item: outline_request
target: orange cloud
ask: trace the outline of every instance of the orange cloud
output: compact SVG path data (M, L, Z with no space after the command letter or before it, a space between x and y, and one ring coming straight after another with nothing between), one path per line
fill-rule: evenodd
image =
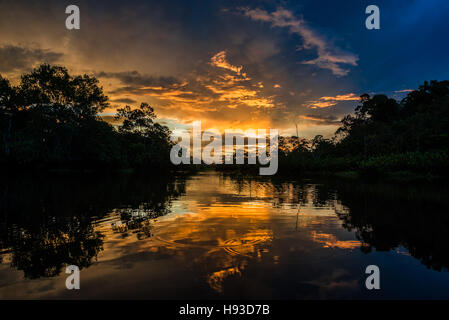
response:
M349 93L351 94L339 95L338 95L334 97L321 97L320 100L331 101L356 101L360 100L360 97L357 95L353 93Z
M334 96L326 96L322 97L317 100L311 101L305 105L313 109L320 108L325 108L329 107L334 106L340 102L343 101L356 101L361 100L359 96L353 93L352 93L347 94Z
M225 69L230 70L238 74L240 74L241 70L242 70L242 66L234 66L230 64L226 61L226 51L221 51L214 55L211 59L211 64L217 67L219 67Z

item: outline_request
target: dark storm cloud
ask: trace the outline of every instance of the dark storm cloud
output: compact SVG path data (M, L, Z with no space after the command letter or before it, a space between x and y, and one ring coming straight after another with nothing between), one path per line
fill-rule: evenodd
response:
M143 75L136 71L126 71L124 72L99 72L96 76L100 78L113 78L117 79L124 84L131 87L138 86L160 86L164 88L178 86L182 83L176 78L174 77L167 77L159 76L161 77L156 77L149 75Z
M301 117L301 118L308 121L318 123L322 125L336 125L340 124L340 120L337 116L333 115L317 115L310 114L306 115Z
M123 98L119 99L111 100L111 101L116 103L133 104L137 102L137 101L132 99L126 98Z
M0 47L0 72L9 73L9 72L29 70L37 63L54 63L58 61L64 54L38 48L29 48L11 45L5 45Z

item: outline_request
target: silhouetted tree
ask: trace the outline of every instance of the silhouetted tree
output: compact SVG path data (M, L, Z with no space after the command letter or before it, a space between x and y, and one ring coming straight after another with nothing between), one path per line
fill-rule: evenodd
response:
M344 116L338 129L333 138L329 140L319 136L306 143L306 148L299 154L290 148L281 155L280 169L284 166L292 166L306 170L359 170L363 171L372 169L376 172L392 170L414 171L428 173L446 174L449 164L449 81L433 81L425 83L416 90L411 92L400 102L383 95L376 95L372 97L367 94L361 96L360 104L355 108L354 113Z
M97 79L88 75L71 76L66 68L44 64L22 76L18 86L11 86L8 80L0 76L0 132L1 136L0 161L6 167L54 168L96 169L132 167L144 167L151 170L151 165L169 166L170 132L168 128L155 122L156 116L152 107L144 103L135 110L128 106L117 111L124 123L117 130L111 125L102 120L98 114L110 106L107 98Z

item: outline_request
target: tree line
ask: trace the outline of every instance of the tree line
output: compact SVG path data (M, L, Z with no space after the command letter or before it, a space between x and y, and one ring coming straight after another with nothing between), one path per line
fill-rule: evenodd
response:
M341 121L341 125L332 138L327 139L320 135L310 140L302 139L295 137L281 137L280 142L280 168L294 168L307 171L347 171L354 170L365 174L376 175L388 172L411 172L424 174L447 175L449 162L449 81L427 81L417 89L408 93L406 97L400 101L390 98L385 95L376 95L372 97L367 94L362 95L360 102L353 114L346 115Z
M4 168L73 169L90 169L160 167L169 165L169 154L171 146L169 128L155 122L156 116L152 107L145 103L134 109L128 106L117 110L116 118L120 118L122 124L115 128L98 115L111 105L97 79L87 75L71 76L66 68L44 64L29 73L22 75L19 84L14 86L0 74L0 162Z
M78 169L158 168L171 166L169 153L172 145L169 128L157 123L154 109L145 102L135 109L128 106L117 109L116 118L121 123L116 128L101 118L100 113L111 106L97 79L87 75L71 76L65 67L43 64L29 73L22 75L19 84L14 86L0 75L0 162L3 168ZM328 139L319 135L310 140L297 137L279 137L279 167L281 172L323 172L356 171L366 174L375 175L386 172L410 172L441 175L447 175L449 161L449 81L430 81L423 84L400 101L381 95L370 96L365 93L353 113L345 116L334 136ZM247 165L239 170L252 171Z

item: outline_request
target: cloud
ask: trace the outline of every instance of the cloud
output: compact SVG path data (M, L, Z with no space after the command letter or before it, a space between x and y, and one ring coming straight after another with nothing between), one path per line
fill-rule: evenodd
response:
M334 106L338 103L337 102L333 102L329 101L325 102L319 101L314 101L316 102L311 102L313 103L309 106L313 109L320 108L326 108Z
M186 89L188 83L180 80L174 77L155 76L142 74L137 71L111 72L105 72L103 71L96 74L97 77L102 78L115 79L119 81L119 85L114 86L108 93L118 98L112 102L125 103L135 103L136 99L131 99L129 95L136 97L154 97L163 102L167 105L167 103L175 103L198 102L200 100L196 94Z
M163 104L163 108L170 109L182 107L183 110L191 110L197 112L204 112L222 108L235 109L239 107L262 108L271 108L275 106L272 97L264 95L261 91L263 87L260 83L253 83L246 73L242 72L243 66L233 66L226 58L226 51L221 51L211 57L205 68L198 70L182 81L172 77L156 77L148 75L142 75L136 71L113 73L102 72L98 73L98 77L118 79L122 85L109 92L114 95L127 95L153 97Z
M114 72L103 72L97 73L97 77L115 80L110 82L108 93L115 98L114 102L126 103L129 99L137 101L145 101L157 107L158 115L164 117L172 119L181 119L184 123L201 119L206 122L205 127L244 129L249 126L254 126L256 122L258 127L270 127L271 117L271 110L276 106L282 107L282 103L275 103L273 95L268 93L261 82L253 80L243 71L245 67L233 65L227 58L227 51L219 51L204 62L198 64L192 72L184 75L183 79L171 77L158 77L140 73L136 71Z
M347 94L334 96L325 96L320 98L320 100L329 101L356 101L360 100L360 96L357 95L353 93L351 93Z
M232 71L238 74L240 74L242 69L242 66L234 66L228 63L226 59L226 51L221 51L214 55L211 59L211 65L225 69Z
M300 114L299 119L309 121L307 122L312 122L316 124L323 125L336 125L340 124L340 122L339 118L333 115L315 115L309 114L307 115L301 115Z
M305 104L308 108L309 107L313 109L320 108L325 108L337 105L339 102L346 101L359 101L360 97L354 93L350 93L348 94L333 96L324 96L320 98L317 100L310 101Z
M21 71L27 71L32 68L37 64L44 63L49 63L51 64L57 62L63 55L63 54L39 48L30 48L12 45L5 45L0 48L0 72L8 73L12 72Z
M331 70L334 75L339 76L344 76L348 74L349 70L345 65L353 66L357 66L358 56L351 53L345 52L341 49L334 46L330 43L321 35L309 27L303 19L295 17L291 11L279 7L276 11L270 13L261 9L239 8L244 15L255 21L261 21L266 23L270 23L272 27L288 28L290 33L298 35L303 39L303 45L298 47L298 50L308 49L312 49L316 50L318 57L315 59L302 61L303 64L311 65L315 65L320 68Z
M129 98L121 98L117 99L111 100L111 102L120 103L128 104L132 104L137 103L137 101Z
M162 76L156 77L148 75L142 75L137 71L115 72L105 72L103 71L96 74L97 77L104 78L114 78L119 80L124 84L131 86L142 86L161 87L165 88L170 87L179 87L182 83L174 77L164 77Z
M226 51L220 51L211 58L210 65L230 71L228 74L220 75L214 79L209 79L209 83L204 86L215 94L218 101L226 102L229 108L235 108L240 105L259 108L271 108L275 106L272 97L267 97L262 94L261 90L263 87L260 82L252 83L251 80L246 73L242 72L243 66L234 66L227 61L226 56Z

